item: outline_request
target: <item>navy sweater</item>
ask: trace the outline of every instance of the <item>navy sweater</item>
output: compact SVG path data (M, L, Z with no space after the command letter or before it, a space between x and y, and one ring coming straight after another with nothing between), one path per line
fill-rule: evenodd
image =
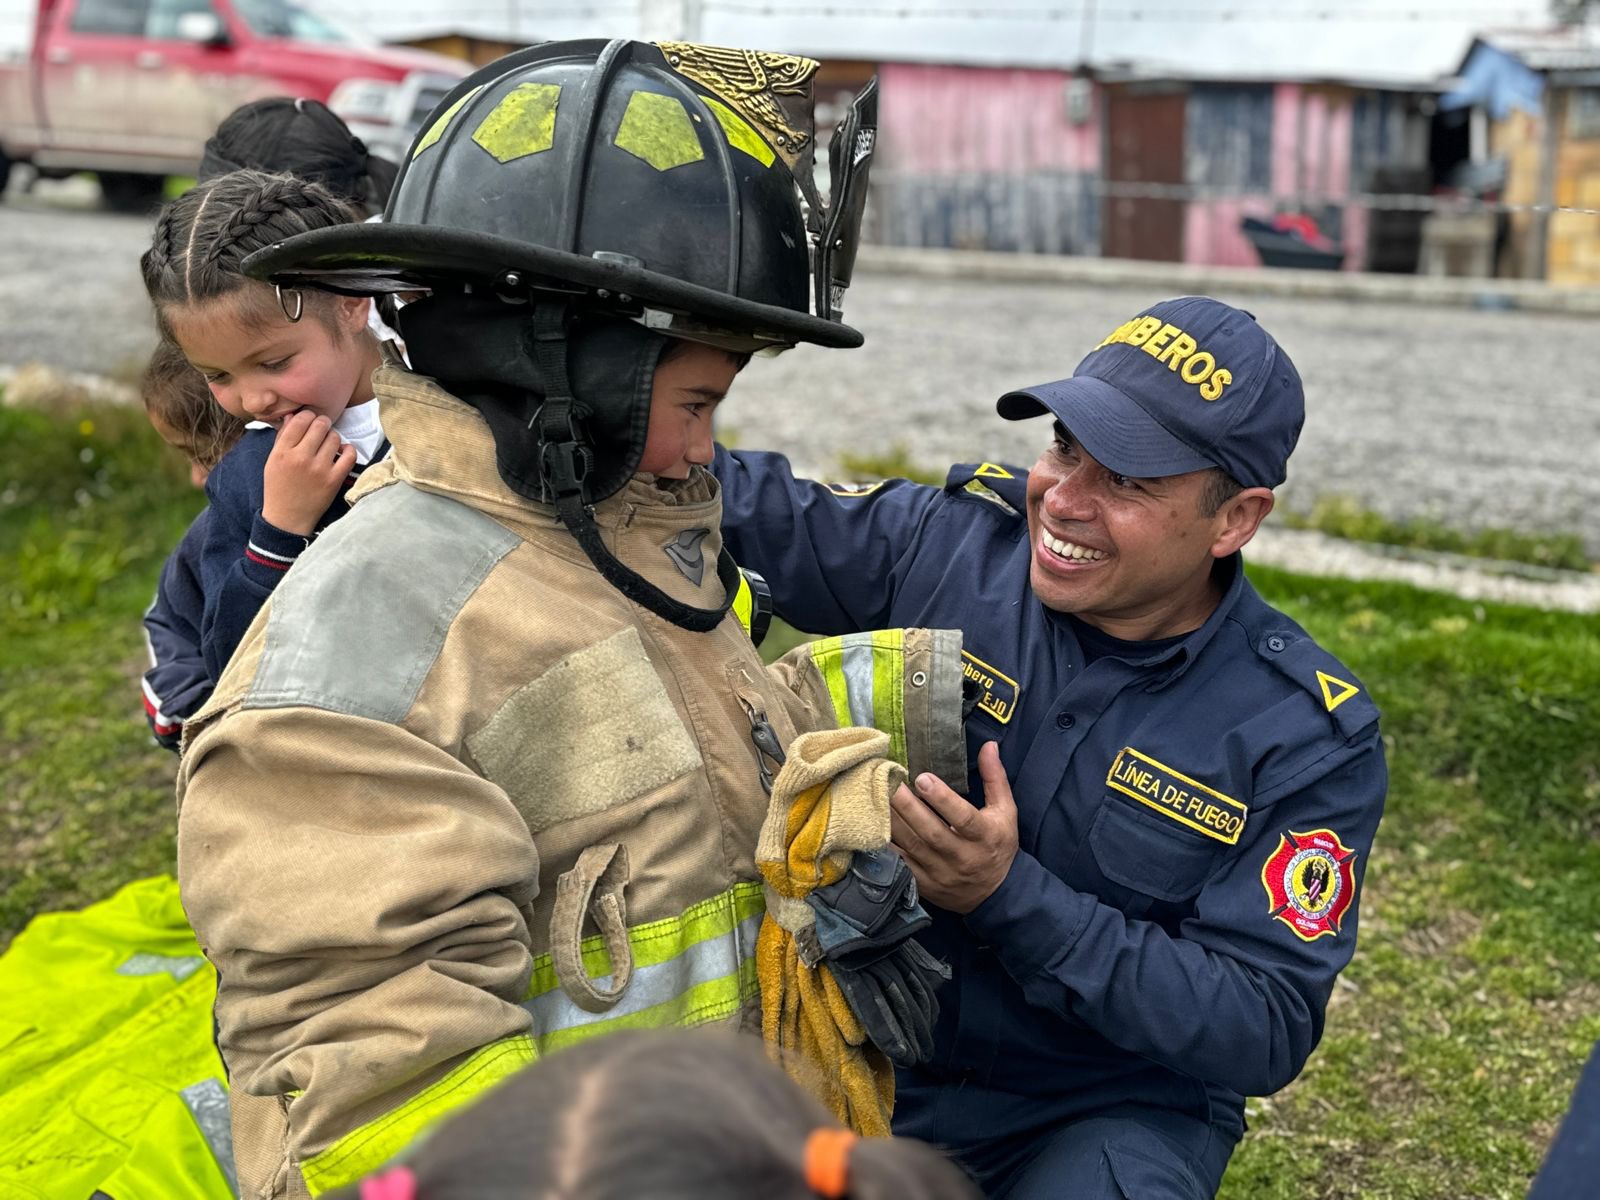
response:
M201 651L200 623L204 604L199 563L211 513L208 508L197 516L162 569L155 598L143 618L151 665L142 677L142 693L147 722L157 743L175 752L179 749L183 722L196 711L213 690Z
M204 605L198 622L203 660L211 684L215 684L258 611L311 539L282 530L262 518L264 468L277 432L266 427L247 429L239 441L210 474L205 488L212 507L200 560L200 583ZM318 532L349 510L345 495L359 467L315 525Z

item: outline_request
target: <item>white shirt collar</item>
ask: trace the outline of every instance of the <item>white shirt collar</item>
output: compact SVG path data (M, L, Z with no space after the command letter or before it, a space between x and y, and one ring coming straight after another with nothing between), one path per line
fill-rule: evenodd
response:
M375 400L347 407L333 427L344 441L356 447L358 465L367 465L384 443L384 435L379 420L378 405ZM259 420L246 423L245 429L272 429L271 425Z
M384 443L384 434L379 421L378 403L374 400L347 407L334 427L341 437L356 448L358 465L364 465L370 462Z

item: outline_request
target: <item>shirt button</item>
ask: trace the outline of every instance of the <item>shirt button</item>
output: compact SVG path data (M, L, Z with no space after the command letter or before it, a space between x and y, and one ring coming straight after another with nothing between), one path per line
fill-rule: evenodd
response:
M1281 636L1273 635L1268 638L1266 643L1269 650L1275 652L1280 652L1284 650L1286 645L1285 641Z
M1069 712L1059 712L1055 718L1055 722L1058 728L1065 730L1070 729L1075 725L1075 716Z

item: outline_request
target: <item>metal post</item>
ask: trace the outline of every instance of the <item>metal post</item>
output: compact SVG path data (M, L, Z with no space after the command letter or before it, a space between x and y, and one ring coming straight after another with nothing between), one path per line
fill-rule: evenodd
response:
M1541 141L1541 157L1536 207L1530 226L1529 277L1542 280L1547 279L1551 210L1555 206L1561 118L1564 112L1565 92L1557 93L1547 75L1544 92L1544 124Z

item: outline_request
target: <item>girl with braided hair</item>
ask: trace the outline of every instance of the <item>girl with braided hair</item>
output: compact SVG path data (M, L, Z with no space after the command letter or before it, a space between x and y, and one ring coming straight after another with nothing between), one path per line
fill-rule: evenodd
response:
M290 176L240 170L200 184L164 209L140 268L163 336L173 341L225 411L247 423L244 435L205 482L210 508L200 567L203 610L198 624L205 667L214 684L257 612L312 537L348 509L342 497L357 474L386 449L369 376L382 357L368 326L369 299L274 287L241 275L240 263L249 253L297 234L352 222L357 214L322 186Z
M224 118L206 144L196 177L201 183L241 169L288 173L321 185L351 206L357 220L380 222L398 171L396 164L371 152L341 118L315 99L274 96L245 103ZM396 331L399 298L385 295L374 300L368 326L380 342L393 339L404 352Z

